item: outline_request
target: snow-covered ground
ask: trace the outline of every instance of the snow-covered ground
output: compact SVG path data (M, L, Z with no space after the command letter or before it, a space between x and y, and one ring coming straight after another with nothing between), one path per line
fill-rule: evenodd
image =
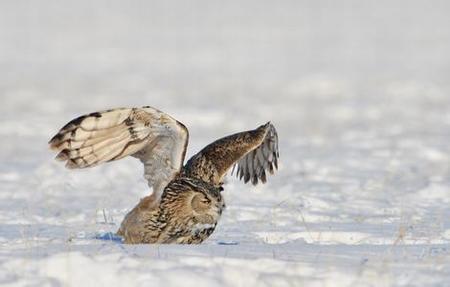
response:
M450 22L448 1L178 1L23 1L0 1L0 286L395 286L444 286L450 283L450 83ZM148 191L140 162L130 158L88 170L69 171L53 160L54 155L47 149L47 140L68 120L81 114L113 107L152 105L174 116L189 127L191 135L188 157L218 137L256 126L270 120L277 126L280 138L280 169L265 186L250 187L229 176L224 192L227 208L214 234L205 243L195 246L157 245L127 246L112 237L123 217Z

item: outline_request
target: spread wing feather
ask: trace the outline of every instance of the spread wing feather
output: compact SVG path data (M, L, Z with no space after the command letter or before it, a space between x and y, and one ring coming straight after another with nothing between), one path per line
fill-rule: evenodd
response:
M156 109L147 106L142 108L122 108L93 113L79 117L71 121L62 128L49 142L51 149L59 152L55 159L66 162L66 168L86 168L110 161L117 160L129 155L134 156L144 163L145 177L155 192L161 192L167 183L179 172L184 160L188 139L188 132L185 126L166 114Z
M248 153L233 166L233 172L237 165L236 176L241 179L244 178L245 183L251 181L255 186L260 179L264 184L266 181L266 171L273 175L274 169L278 169L278 160L279 156L278 141L278 135L272 124L268 129L267 133L262 142L259 146Z
M266 176L267 172L273 175L274 169L278 169L278 159L279 155L278 146L278 136L275 128L270 122L261 126L254 130L247 131L231 135L218 140L209 145L191 158L185 165L184 171L187 175L199 178L216 185L221 183L228 170L233 166L233 171L237 168L236 175L246 183L251 180L255 186L259 181L266 182Z

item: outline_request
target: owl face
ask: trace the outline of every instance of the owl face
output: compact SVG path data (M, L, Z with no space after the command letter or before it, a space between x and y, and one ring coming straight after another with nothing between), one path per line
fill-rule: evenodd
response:
M211 208L212 204L211 205L213 199L208 198L208 196L200 192L194 192L194 194L191 200L191 206L192 210L196 213L201 214L205 213Z
M163 209L169 210L172 215L171 218L178 218L184 221L191 221L207 224L215 224L220 216L225 205L221 193L222 188L213 186L200 180L186 179L179 179L170 183L163 195L163 204L166 205Z
M225 207L220 191L214 190L203 190L199 191L195 191L193 192L190 204L192 211L194 217L203 221L211 222L216 221L221 214L224 207Z

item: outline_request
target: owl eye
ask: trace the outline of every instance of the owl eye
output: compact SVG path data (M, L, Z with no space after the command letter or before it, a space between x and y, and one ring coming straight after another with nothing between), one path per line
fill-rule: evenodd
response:
M206 211L206 210L210 208L210 206L211 200L201 194L197 194L192 198L191 205L194 211L201 213Z

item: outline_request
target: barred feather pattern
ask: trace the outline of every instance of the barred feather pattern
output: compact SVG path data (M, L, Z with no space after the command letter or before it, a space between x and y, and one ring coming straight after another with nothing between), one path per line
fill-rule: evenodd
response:
M257 185L259 180L266 184L267 179L266 174L267 172L273 174L275 169L278 169L278 160L279 156L278 141L278 135L276 130L273 125L269 124L267 127L267 132L262 142L259 146L248 153L233 165L232 174L236 169L236 175L239 179L243 179L245 183L251 181L253 185Z
M59 152L55 159L66 162L66 167L71 169L91 167L106 162L117 160L130 155L139 159L144 163L144 175L155 192L160 193L167 184L180 170L183 163L188 141L188 131L184 125L159 110L148 106L141 108L122 108L93 113L76 118L64 126L49 142L50 148Z
M278 146L278 136L275 128L270 122L253 130L237 133L220 139L207 146L189 160L184 167L182 172L189 176L196 177L213 184L218 185L222 184L224 176L231 167L237 165L237 175L241 180L243 177L245 184L251 180L255 186L260 179L264 184L266 181L266 171L273 175L274 169L278 169L278 159L279 155Z

